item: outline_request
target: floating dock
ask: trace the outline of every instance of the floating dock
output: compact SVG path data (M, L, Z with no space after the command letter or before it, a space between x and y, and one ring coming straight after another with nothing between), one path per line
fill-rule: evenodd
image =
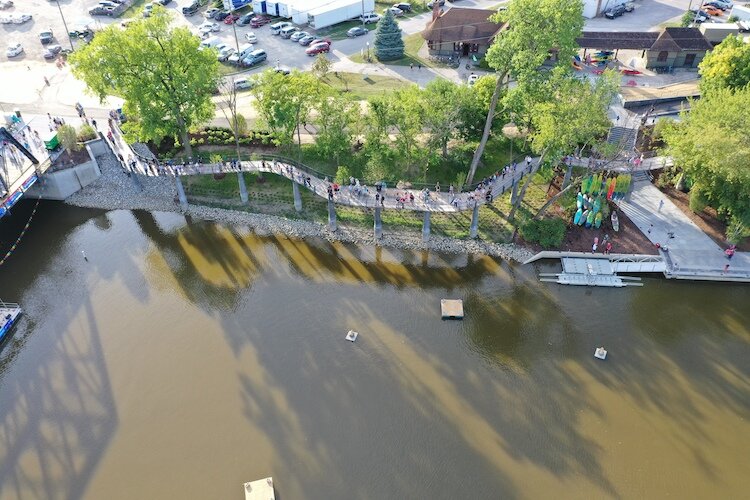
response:
M245 500L275 500L275 495L272 476L266 478L250 482L244 483L243 488L245 492Z
M598 254L579 252L542 251L523 264L527 264L542 259L560 259L563 269L563 273L540 273L540 281L569 285L611 287L642 286L640 278L618 275L617 272L656 273L664 274L666 266L662 257L658 255L616 254Z
M22 311L21 307L15 303L8 303L0 301L0 342L2 342L20 318Z
M464 317L463 304L463 300L441 299L441 314L443 319L461 319Z

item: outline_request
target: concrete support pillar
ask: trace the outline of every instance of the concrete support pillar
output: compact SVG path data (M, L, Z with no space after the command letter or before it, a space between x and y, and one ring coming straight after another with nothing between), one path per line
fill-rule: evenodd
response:
M329 199L328 202L328 227L330 231L337 231L337 226L335 206L333 201Z
M243 172L237 172L241 201L244 203L248 203L248 194L245 180Z
M381 207L376 205L374 216L374 236L376 240L381 239L382 237L382 230L381 211Z
M175 176L176 184L180 206L183 211L187 211L188 207L188 202L180 176Z
M517 195L517 188L520 181L515 179L514 178L512 185L511 200L511 204L515 204Z
M298 183L293 180L292 181L293 193L294 203L294 207L297 212L302 212L302 201L299 187Z
M470 227L470 238L475 239L478 234L478 225L479 203L475 200L473 210L471 226Z
M431 227L431 221L430 219L431 215L431 211L424 211L423 221L422 236L422 241L425 242L429 241L430 237Z
M569 165L564 176L562 187L561 189L564 189L569 185L572 174L573 166Z

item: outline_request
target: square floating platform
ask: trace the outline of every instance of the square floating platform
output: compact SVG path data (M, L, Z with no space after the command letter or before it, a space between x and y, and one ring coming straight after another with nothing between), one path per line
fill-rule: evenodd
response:
M450 299L441 299L441 315L443 319L462 319L464 316L463 305L463 301L458 299L454 300Z
M350 330L347 334L345 338L347 340L353 342L355 342L359 334L357 332Z
M599 359L601 360L605 360L607 355L607 351L602 347L598 347L595 351L594 356Z
M245 483L244 482L245 498L247 500L275 500L275 495L272 477L267 478Z

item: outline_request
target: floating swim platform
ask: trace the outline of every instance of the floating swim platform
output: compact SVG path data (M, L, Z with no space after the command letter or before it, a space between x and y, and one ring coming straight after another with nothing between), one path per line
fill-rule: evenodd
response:
M598 347L595 351L594 356L599 359L601 360L605 360L607 355L607 351L602 347Z
M17 304L13 303L7 303L0 301L0 341L1 343L21 317L22 311L21 307Z
M351 330L349 330L345 338L347 340L353 342L355 342L359 334L358 333L358 332Z
M441 299L441 313L442 319L462 319L464 316L463 305L463 301L458 299Z
M243 488L245 492L245 500L275 500L275 495L272 476L258 480L244 483Z

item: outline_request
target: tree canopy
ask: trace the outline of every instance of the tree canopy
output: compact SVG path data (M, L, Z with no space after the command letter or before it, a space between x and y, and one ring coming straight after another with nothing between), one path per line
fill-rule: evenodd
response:
M90 90L102 100L111 94L124 98L126 115L133 117L126 125L125 130L134 139L158 141L167 136L177 136L190 155L190 146L187 133L189 129L213 117L215 109L210 97L218 82L218 63L213 50L198 51L200 41L187 28L170 27L171 17L162 7L156 7L151 17L133 22L125 29L113 24L99 32L92 42L72 54L70 60L74 75L84 81Z
M750 86L739 90L719 89L704 97L691 103L690 111L682 114L681 121L665 128L662 137L667 145L665 153L673 157L675 166L683 172L693 184L692 196L701 196L727 220L729 241L736 241L750 233L750 143L747 139L750 135L750 116L747 112L750 107Z
M508 85L506 78L513 77L529 96L530 89L538 88L537 82L547 80L548 72L539 70L541 66L550 62L551 54L555 53L558 63L568 70L570 58L577 53L578 47L576 40L580 35L583 25L583 3L579 0L512 0L505 11L500 11L490 18L496 22L503 23L507 27L496 36L485 57L488 65L497 72L498 78L488 112L482 137L473 157L466 182L471 184L491 131L497 105L504 92L504 85Z
M390 11L386 12L377 24L374 43L375 54L378 59L382 61L387 61L399 59L404 56L404 44L401 29Z
M732 89L740 89L746 87L750 82L750 45L744 42L740 36L729 36L706 55L699 65L699 70L701 77L700 87L702 94L706 95L716 90L725 88Z

